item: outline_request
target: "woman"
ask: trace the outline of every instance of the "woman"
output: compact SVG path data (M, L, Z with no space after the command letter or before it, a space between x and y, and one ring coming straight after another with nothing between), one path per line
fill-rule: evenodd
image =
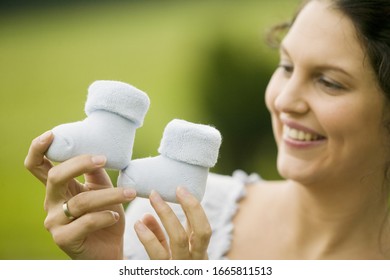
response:
M271 80L266 92L266 104L272 116L273 131L278 148L277 167L284 180L279 182L262 181L255 177L240 179L211 174L205 197L201 204L183 188L178 188L177 196L184 213L175 205L167 205L155 191L150 195L150 202L161 223L151 214L143 215L149 206L146 200L135 200L127 210L128 229L124 235L124 212L121 203L134 200L135 191L113 188L104 170L105 157L80 156L53 167L44 155L53 137L50 132L34 140L26 159L26 167L48 187L44 206L48 213L45 224L57 244L73 259L123 258L123 236L127 240L125 244L126 256L140 258L147 255L153 259L204 259L208 258L255 259L390 259L389 180L387 176L390 153L389 129L390 71L390 3L386 1L332 0L311 0L305 5L294 20L280 45L280 63ZM86 175L86 185L81 184L72 179L82 174ZM63 209L63 201L68 201L68 209ZM186 218L187 226L181 226Z

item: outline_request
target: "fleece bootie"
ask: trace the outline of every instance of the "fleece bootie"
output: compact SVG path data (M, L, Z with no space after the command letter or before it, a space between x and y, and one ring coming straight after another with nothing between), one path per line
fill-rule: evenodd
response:
M60 125L52 129L54 135L54 139L46 154L49 159L57 162L61 162L78 155L87 154L105 155L107 158L106 168L120 170L128 166L131 160L133 146L136 129L142 125L145 116L150 104L150 100L146 94L138 89L126 83L115 81L96 81L89 86L88 95L85 107L87 118L81 121Z
M118 186L135 188L139 197L148 197L152 190L157 191L163 199L169 202L176 202L176 188L180 186L184 187L201 202L205 191L209 168L213 167L217 162L221 140L221 136L218 130L210 126L192 123L182 120L175 119L166 126L158 151L161 155L154 157L132 160L128 167L120 172L118 179Z

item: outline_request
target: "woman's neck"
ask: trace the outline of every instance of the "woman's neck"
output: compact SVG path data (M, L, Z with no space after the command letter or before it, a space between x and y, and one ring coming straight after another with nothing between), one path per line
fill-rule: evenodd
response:
M379 250L381 246L380 241L382 232L389 228L387 216L387 200L382 187L384 183L380 176L365 176L365 178L358 178L337 184L330 182L323 182L317 185L305 186L293 181L287 181L286 194L285 198L289 209L288 213L289 217L288 222L295 231L290 234L291 242L300 246L310 245L305 247L312 249L309 254L326 256L336 250L340 252L350 250L369 250L375 248ZM361 244L360 248L355 244ZM387 218L387 227L385 222Z

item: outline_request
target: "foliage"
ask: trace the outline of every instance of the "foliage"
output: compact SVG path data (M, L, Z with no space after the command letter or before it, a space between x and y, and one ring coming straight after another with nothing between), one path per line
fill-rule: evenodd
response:
M67 257L54 244L43 226L45 215L43 209L44 187L24 169L23 162L32 139L56 125L83 119L85 115L83 111L88 84L99 79L110 79L128 82L146 91L150 96L152 103L142 128L137 130L133 158L156 155L164 127L172 118L182 118L190 121L213 124L222 131L224 139L221 157L214 172L230 173L236 167L259 172L266 178L275 178L274 163L274 148L263 100L264 87L275 63L276 54L267 50L262 44L262 34L266 27L285 19L294 9L297 1L211 0L207 1L108 1L91 4L42 7L32 10L18 9L2 13L0 17L0 78L1 90L0 113L0 127L2 134L0 149L0 187L2 191L0 202L2 209L0 216L0 259L61 259ZM110 171L111 177L115 180L117 173Z

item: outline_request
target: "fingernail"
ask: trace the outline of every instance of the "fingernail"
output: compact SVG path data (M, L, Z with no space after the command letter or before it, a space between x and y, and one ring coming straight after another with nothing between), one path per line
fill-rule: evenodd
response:
M119 214L119 213L112 211L111 212L116 222L117 221L118 221L120 217Z
M102 166L104 165L106 161L106 157L101 155L96 155L98 156L93 156L91 159L92 162L97 166Z
M124 196L127 198L131 199L135 197L136 195L136 191L133 189L129 188L125 188L123 191Z
M150 197L149 197L152 202L158 205L163 204L164 202L160 195L155 191L153 190L150 195Z
M178 187L177 190L177 195L178 195L183 198L187 197L191 195L186 188L182 187Z
M41 143L46 143L52 134L52 131L48 131L39 136L39 139Z
M139 232L144 232L148 229L147 228L139 219L134 225L135 229Z
M87 182L85 183L84 184L84 190L86 191L90 191L91 190L90 186L92 185Z

